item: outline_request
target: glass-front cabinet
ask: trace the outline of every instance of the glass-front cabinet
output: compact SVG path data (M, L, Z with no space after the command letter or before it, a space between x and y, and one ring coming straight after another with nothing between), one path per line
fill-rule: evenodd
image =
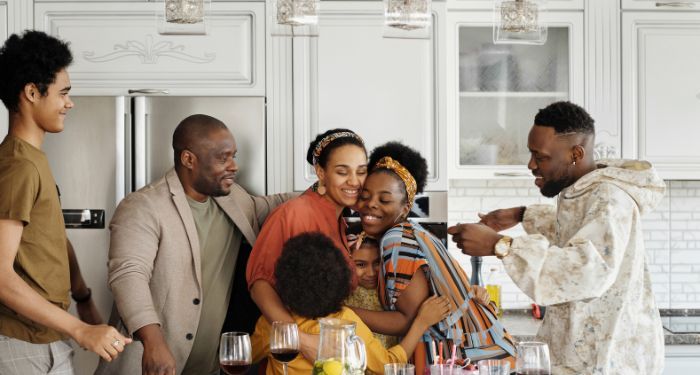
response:
M503 44L493 44L493 14L489 11L479 12L452 12L448 25L447 69L448 156L449 178L507 178L532 176L526 166L529 159L527 137L537 111L552 102L567 100L583 105L583 12L551 12L544 15L548 22L548 37L545 45Z

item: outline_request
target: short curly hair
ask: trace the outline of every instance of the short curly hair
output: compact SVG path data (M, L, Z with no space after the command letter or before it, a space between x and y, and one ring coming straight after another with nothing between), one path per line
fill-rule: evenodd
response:
M366 155L366 149L364 143L359 137L341 137L334 140L321 150L321 152L318 158L318 164L323 168L325 168L329 157L333 150L342 146L350 144L355 145L363 149ZM321 142L325 137L334 133L347 132L355 134L355 132L349 129L339 128L331 129L323 133L317 135L315 139L310 143L307 152L307 162L312 165L314 164L313 155L315 149L319 142Z
M368 167L371 173L382 172L387 172L394 173L384 168L374 168L380 159L386 156L390 157L398 162L408 170L416 181L417 187L417 193L423 192L427 181L428 171L427 163L420 153L412 148L399 142L388 142L375 148L371 153Z
M276 289L283 303L295 314L312 319L320 318L341 310L343 301L350 295L351 271L343 255L330 238L320 232L308 232L293 237L286 241L283 247L281 255L275 267Z
M49 87L55 80L57 73L71 64L73 60L68 44L43 32L27 30L20 36L16 34L11 35L0 49L0 98L8 110L12 112L18 112L19 95L26 85L32 83L36 85L41 95L45 96Z
M582 107L567 101L560 101L551 104L544 108L539 110L534 120L534 125L554 128L556 134L572 133L595 134L594 120Z

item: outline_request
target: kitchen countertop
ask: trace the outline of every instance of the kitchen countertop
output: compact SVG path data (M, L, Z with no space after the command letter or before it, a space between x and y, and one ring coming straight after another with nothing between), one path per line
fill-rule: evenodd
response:
M535 340L535 336L543 321L532 318L528 310L522 310L505 310L503 316L500 320L508 331L516 341L531 341ZM700 333L673 333L664 328L665 345L700 345ZM687 316L682 313L674 311L668 311L661 310L662 316Z

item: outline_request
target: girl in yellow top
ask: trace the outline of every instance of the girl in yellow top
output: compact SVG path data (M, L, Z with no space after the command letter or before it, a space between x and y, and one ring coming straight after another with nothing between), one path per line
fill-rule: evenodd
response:
M343 306L343 302L350 293L350 285L351 271L341 252L328 237L320 233L304 233L288 240L285 244L275 269L278 293L284 305L289 308L301 332L316 334L320 333L317 319L325 317L348 320L356 323L356 333L365 343L367 355L367 369L375 373L383 374L383 365L387 363L405 363L414 350L425 330L445 318L449 313L448 301L442 297L430 298L423 303L411 327L399 345L387 349L375 338L370 330L352 310ZM269 350L270 325L258 324L252 337L253 361L258 363L263 357L268 356L267 375L282 374L282 364L273 359ZM300 355L288 364L288 375L307 375L312 372L313 364Z

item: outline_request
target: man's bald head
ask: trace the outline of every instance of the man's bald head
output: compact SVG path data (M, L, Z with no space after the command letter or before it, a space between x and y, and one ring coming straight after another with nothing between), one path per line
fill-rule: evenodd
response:
M178 168L181 166L181 155L184 150L189 150L196 154L201 154L204 144L209 141L208 136L213 130L228 129L223 122L211 116L200 114L195 114L183 119L176 128L173 134L172 144L174 152L174 159L175 167Z

